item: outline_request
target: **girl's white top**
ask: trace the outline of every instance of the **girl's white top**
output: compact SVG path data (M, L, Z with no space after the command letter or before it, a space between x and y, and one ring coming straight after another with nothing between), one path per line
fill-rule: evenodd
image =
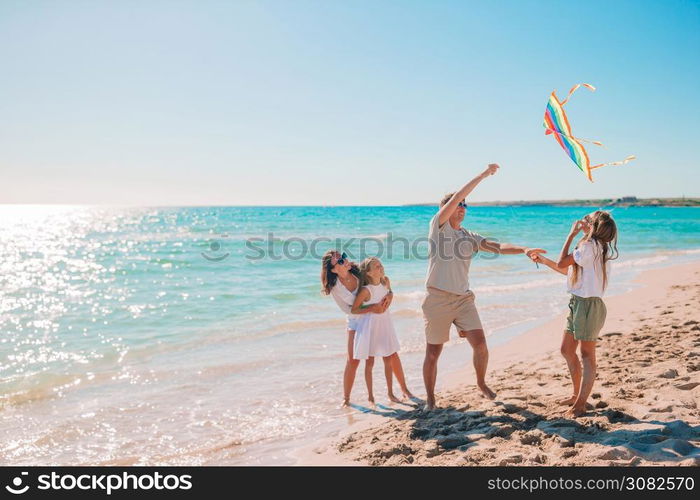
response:
M569 266L567 282L567 291L572 294L585 298L592 297L600 297L604 296L603 279L602 248L600 244L592 240L589 240L579 244L573 251L573 260L582 268L579 272L578 279L574 285L572 281L573 266ZM607 274L607 282L610 283L610 261L605 263Z

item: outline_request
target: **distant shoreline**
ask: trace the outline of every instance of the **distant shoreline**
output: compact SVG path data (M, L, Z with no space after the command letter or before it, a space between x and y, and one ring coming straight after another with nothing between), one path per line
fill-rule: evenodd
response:
M625 197L621 198L591 199L564 200L504 201L476 202L468 202L472 206L594 206L598 207L607 206L636 207L700 207L700 198L654 198L638 199L635 197ZM408 204L404 206L437 206L437 203L420 203L418 204Z
M584 199L540 200L495 201L467 202L471 206L575 206L610 207L614 206L627 207L700 207L700 198L691 197L687 198L646 198L624 197L622 198ZM344 207L348 208L373 207L392 207L396 206L409 207L418 207L437 206L437 203L409 203L392 205L332 205L326 204L306 205L288 204L272 205L221 204L167 205L114 204L74 203L9 203L0 201L0 208L32 207L91 208L157 209L216 208L269 208L273 209L284 208L331 208Z

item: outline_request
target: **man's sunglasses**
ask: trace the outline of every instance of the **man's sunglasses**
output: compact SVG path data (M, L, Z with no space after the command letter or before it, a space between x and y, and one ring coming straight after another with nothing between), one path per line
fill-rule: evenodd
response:
M344 265L347 259L347 255L344 251L341 255L341 257L337 260L336 264L339 265Z
M467 207L467 204L464 202L459 202L458 205L458 207L464 208L466 211Z

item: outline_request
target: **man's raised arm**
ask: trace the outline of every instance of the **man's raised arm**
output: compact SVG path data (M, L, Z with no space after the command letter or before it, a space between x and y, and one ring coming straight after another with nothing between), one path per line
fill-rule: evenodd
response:
M487 177L495 174L500 167L496 164L489 164L485 170L476 177L463 186L460 190L455 193L452 197L439 211L439 225L441 226L445 224L456 210L459 203L468 196L479 183Z

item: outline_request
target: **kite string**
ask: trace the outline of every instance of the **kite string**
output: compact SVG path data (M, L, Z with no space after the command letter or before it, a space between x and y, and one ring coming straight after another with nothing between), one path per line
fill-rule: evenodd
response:
M586 139L578 138L564 134L550 128L546 128L546 131L572 139L579 141L588 143L603 147L605 147L603 143L599 141L595 141Z
M575 85L570 89L569 93L564 101L560 102L561 106L564 106L568 101L576 90L578 90L579 87L583 86L587 88L591 91L593 92L597 89L594 86L586 83L580 83Z

